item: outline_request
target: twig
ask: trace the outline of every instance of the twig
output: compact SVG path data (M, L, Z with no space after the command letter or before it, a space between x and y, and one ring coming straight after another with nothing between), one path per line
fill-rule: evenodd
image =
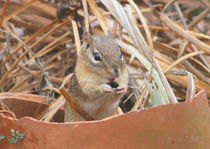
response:
M193 43L199 48L209 54L210 54L210 46L209 46L195 37L190 34L189 31L185 31L185 30L175 23L170 19L162 12L161 11L160 19L172 30L177 34L182 37Z
M10 34L15 38L22 44L23 44L25 48L29 51L34 58L36 62L40 65L40 69L48 86L51 88L54 88L54 86L51 82L48 74L44 67L44 65L35 54L30 48L30 47L27 46L19 37L14 34L9 32L2 29L0 29L1 31L5 33Z
M75 21L73 19L72 21L73 31L74 35L76 48L77 50L77 54L81 53L79 52L81 48L81 45L79 35L78 29Z
M188 29L188 27L186 23L183 15L179 6L177 2L174 2L174 3L176 10L177 11L183 25L184 25L185 29L189 30Z
M210 85L210 78L209 78L202 74L200 70L198 70L194 67L192 65L189 61L186 60L182 62L188 70L201 79L201 80L205 82L209 85Z
M171 64L165 71L165 73L173 67L179 63L189 58L200 54L204 54L206 52L202 51L196 51L191 53L190 53L178 59Z
M4 18L3 21L4 22L6 22L14 16L16 15L29 6L37 0L31 0L28 2L23 6L17 9L12 13Z
M108 34L108 32L109 28L108 30L108 25L105 18L100 10L96 4L97 3L93 0L87 0L88 3L90 7L94 13L98 20L101 26L101 27L105 34Z
M190 99L194 98L196 89L193 78L193 75L192 74L188 72L188 83L187 87L186 100L190 100Z
M5 13L8 5L10 1L11 0L6 0L6 4L5 2L4 7L1 15L0 22L0 27L1 29L2 25Z
M210 8L207 8L197 16L195 18L188 26L190 30L191 29L196 25L204 18L209 14Z
M3 66L2 68L3 64L2 66L3 57L8 48L10 42L11 36L9 33L8 35L5 46L4 47L4 48L0 54L0 70L3 70ZM3 71L0 71L0 79L2 77L3 73Z
M83 110L82 107L80 107L77 103L66 90L64 86L72 79L73 74L69 74L63 81L63 82L59 89L60 92L66 100L75 111L81 115L84 119L89 120L94 120L90 115L89 117L88 113L85 113L87 112Z
M11 36L11 34L9 33L7 38L6 43L4 47L4 48L0 54L0 64L3 59L3 57L5 53L6 52L10 42ZM2 70L2 69L1 68L1 70Z
M95 120L85 112L76 102L66 90L64 87L61 87L59 90L60 92L68 102L72 108L84 118L84 119L89 120Z
M142 13L135 3L134 2L133 0L128 0L129 3L133 6L137 13L140 19L146 34L147 40L147 41L149 44L150 53L150 57L148 57L149 61L150 59L151 61L152 66L150 71L149 82L152 80L152 74L154 66L154 48L152 40L152 37L150 33L149 28L144 17Z
M10 110L3 102L0 102L0 113L4 113L8 114L12 117L16 119L16 117L15 113Z
M183 15L179 6L177 2L174 3L174 4L180 18L182 23L184 26L184 28L188 31L189 29L187 25ZM187 45L188 45L189 41L188 42L185 38L179 52L178 56L179 58L182 54ZM205 58L201 55L199 55L199 56L204 63L209 69L210 67L210 66L207 62ZM205 17L206 13L205 11L203 12L201 16L202 18ZM196 47L192 45L192 46L195 51L198 51ZM209 10L209 8L207 8L207 13ZM195 20L198 21L202 19L200 19Z
M141 94L136 102L133 107L131 111L136 111L141 104L141 107L143 107L142 102L147 91L147 87L145 86Z
M85 20L85 29L88 33L89 31L89 22L88 13L87 0L82 0L83 7Z
M60 108L64 105L65 101L63 97L61 96L59 97L50 104L42 113L37 116L37 119L42 121L49 122Z
M42 28L40 29L32 35L29 39L25 41L25 44L28 44L34 40L34 39L45 31L50 29L52 26L52 25L56 24L59 20L60 19L56 19L50 23ZM16 47L14 51L9 55L3 63L3 65L13 56L22 48L23 48L23 45L19 45L21 46ZM26 55L28 52L27 50L27 52Z

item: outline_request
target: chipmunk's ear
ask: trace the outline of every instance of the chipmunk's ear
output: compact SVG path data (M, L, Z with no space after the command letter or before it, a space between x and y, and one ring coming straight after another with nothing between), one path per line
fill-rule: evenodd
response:
M92 41L92 37L86 30L83 34L83 43L85 47L85 49L88 49Z

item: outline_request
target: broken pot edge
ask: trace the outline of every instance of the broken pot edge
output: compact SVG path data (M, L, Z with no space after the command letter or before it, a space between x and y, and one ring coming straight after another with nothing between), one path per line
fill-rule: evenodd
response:
M206 95L204 91L200 91L195 97L195 98L185 102L176 104L171 104L148 108L148 109L131 112L125 114L114 116L101 120L97 121L81 122L67 123L45 122L39 121L30 117L24 117L17 119L10 118L0 113L0 119L3 123L0 124L0 128L7 125L7 129L2 130L3 135L9 135L11 128L20 130L20 132L24 132L26 135L25 141L18 142L20 148L26 146L29 148L48 148L61 146L65 147L70 146L78 148L95 148L103 146L105 148L113 148L114 144L118 143L117 148L123 147L124 148L133 148L146 147L155 148L158 146L163 148L167 146L180 147L185 148L187 142L190 142L187 148L194 147L205 148L206 145L209 145L210 133L207 125L210 121L209 115L210 111ZM192 112L197 113L204 116L194 117L192 118L195 122L194 126L199 125L202 130L196 128L197 133L191 135L192 128L186 127L184 131L176 126L183 126L185 120L188 127L191 120ZM173 114L175 109L178 114L177 120L179 123L175 125L174 117L163 115ZM184 118L180 118L180 115L185 113L179 113L181 107L188 111ZM14 148L14 145L8 144L4 139L3 146ZM167 138L163 126L169 126L168 131L169 134ZM157 122L157 125L152 124L151 121L154 117L158 119L153 122ZM162 132L161 136L153 136L158 132ZM177 129L177 135L170 131ZM62 133L65 133L64 138L61 139ZM44 133L44 129L45 127L48 134ZM102 131L104 135L101 135L98 131ZM180 140L180 136L187 140ZM43 139L37 138L38 134ZM152 143L152 138L154 139L155 143ZM182 134L186 132L186 137ZM129 134L126 139L125 134ZM84 147L84 142L88 145ZM199 136L201 131L203 135ZM161 140L165 140L161 144ZM54 129L60 130L58 132ZM57 139L52 142L56 137ZM71 140L74 140L72 144ZM120 140L123 142L117 142ZM25 145L24 142L28 142ZM110 136L115 136L114 138ZM105 137L108 136L108 139Z
M196 94L194 98L187 101L175 103L173 104L168 104L156 106L151 107L134 111L132 111L125 113L112 116L105 118L101 120L86 121L76 122L65 122L65 124L82 123L90 123L101 122L109 120L114 118L117 117L125 115L132 113L139 112L143 112L154 109L159 108L163 108L169 106L177 105L182 104L187 104L193 102L195 99L198 100L201 98L202 99L207 99L206 101L208 105L208 101L206 93L203 89ZM3 99L9 99L13 98L19 100L28 101L37 103L47 105L47 100L46 96L37 95L33 94L16 93L4 92L6 93L2 92L4 93L0 93L0 100ZM9 117L12 120L18 120L29 119L33 121L36 121L45 123L56 124L60 124L60 122L46 122L38 120L32 117L27 116L23 116L23 117L16 119ZM34 98L28 98L28 94L29 95Z

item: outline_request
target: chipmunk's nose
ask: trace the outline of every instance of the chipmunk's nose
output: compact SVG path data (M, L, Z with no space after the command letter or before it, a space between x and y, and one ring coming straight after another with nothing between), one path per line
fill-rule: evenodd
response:
M119 70L116 68L114 68L112 72L111 77L109 80L112 82L114 82L117 77L118 79L119 75Z

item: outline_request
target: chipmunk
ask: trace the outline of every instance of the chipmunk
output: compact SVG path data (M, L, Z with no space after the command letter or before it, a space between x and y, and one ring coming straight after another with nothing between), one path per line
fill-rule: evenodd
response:
M77 60L73 77L71 80L69 90L70 94L81 107L92 117L96 120L99 120L104 118L110 116L117 114L117 108L119 104L121 98L127 90L128 84L128 73L125 61L118 45L110 36L102 35L91 35L87 32L83 32L83 42L81 50L78 54L78 58ZM66 102L65 105L65 116L64 121L66 122L82 121L86 120L81 116Z

